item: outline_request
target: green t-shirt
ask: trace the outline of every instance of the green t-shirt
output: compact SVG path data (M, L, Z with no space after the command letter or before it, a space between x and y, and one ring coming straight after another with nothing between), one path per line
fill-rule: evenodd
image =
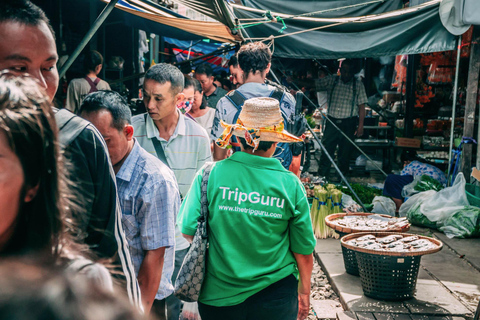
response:
M304 189L298 178L292 173L284 169L277 159L260 157L242 152L237 152L230 158L216 163L210 174L207 191L209 204L208 232L209 238L208 258L206 268L207 272L199 299L204 304L215 306L229 306L241 303L249 297L291 274L299 274L293 252L306 255L313 253L316 241L314 237L309 212L309 207ZM194 235L200 213L200 188L203 169L195 177L190 190L182 204L178 218L178 224L183 234Z

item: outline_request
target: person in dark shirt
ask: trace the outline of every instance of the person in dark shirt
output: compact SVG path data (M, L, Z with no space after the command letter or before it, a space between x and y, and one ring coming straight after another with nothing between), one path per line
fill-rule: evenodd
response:
M126 283L127 293L133 304L141 308L138 285L121 222L121 213L116 193L115 176L108 157L104 140L95 128L89 123L65 110L61 110L56 113L56 119L59 130L59 140L65 155L72 165L68 170L69 176L77 187L78 195L85 203L86 214L78 219L81 230L86 233L85 242L98 256L104 258L115 258L115 262L121 265ZM28 74L37 80L40 86L44 88L50 100L53 101L59 82L59 77L56 65L58 58L53 30L44 12L38 7L29 1L25 0L0 1L0 70L6 69L21 74Z

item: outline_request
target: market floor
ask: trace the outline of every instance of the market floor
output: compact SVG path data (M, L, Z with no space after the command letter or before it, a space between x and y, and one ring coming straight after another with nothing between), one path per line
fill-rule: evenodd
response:
M410 232L434 237L444 242L444 247L440 252L422 257L420 269L414 298L401 302L387 302L364 297L360 277L345 273L343 257L339 240L331 239L318 240L315 254L331 285L338 295L345 310L363 314L371 314L374 320L373 314L377 313L386 315L391 314L386 318L432 319L436 316L441 317L447 317L456 316L466 318L472 318L479 302L480 292L480 239L449 239L442 233L424 228L412 227Z

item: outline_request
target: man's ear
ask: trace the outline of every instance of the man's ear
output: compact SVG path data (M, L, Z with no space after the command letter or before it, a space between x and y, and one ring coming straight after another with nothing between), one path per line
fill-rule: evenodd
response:
M186 98L183 92L178 93L175 97L175 104L177 105L182 102L186 100Z
M39 184L38 184L35 186L27 189L24 199L24 202L27 203L31 202L34 199L38 192L39 186Z
M271 63L268 63L265 72L266 70L266 74L268 74L270 71L271 67Z
M128 124L124 127L123 131L127 139L127 141L131 141L133 138L134 133L134 129L132 125Z

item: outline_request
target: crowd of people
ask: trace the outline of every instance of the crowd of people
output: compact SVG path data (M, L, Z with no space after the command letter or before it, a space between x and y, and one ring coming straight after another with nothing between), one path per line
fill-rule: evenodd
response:
M66 108L55 109L52 102L59 84L55 35L44 12L28 0L0 2L0 71L0 129L0 210L5 215L0 224L0 319L132 319L151 318L179 320L182 303L174 294L175 281L196 230L203 196L207 198L209 245L205 276L198 301L201 319L306 319L310 308L310 282L315 244L305 190L296 175L289 171L293 157L289 144L302 141L286 131L286 124L295 112L295 99L290 93L265 83L271 64L272 52L263 42L243 45L229 66L236 89L228 92L216 81L208 64L198 65L194 77L185 76L176 66L163 63L152 66L146 71L142 92L146 113L133 116L126 100L98 78L104 58L96 51L89 52L85 61L85 78L72 80L68 89ZM206 164L212 165L206 193L202 195L202 173Z

